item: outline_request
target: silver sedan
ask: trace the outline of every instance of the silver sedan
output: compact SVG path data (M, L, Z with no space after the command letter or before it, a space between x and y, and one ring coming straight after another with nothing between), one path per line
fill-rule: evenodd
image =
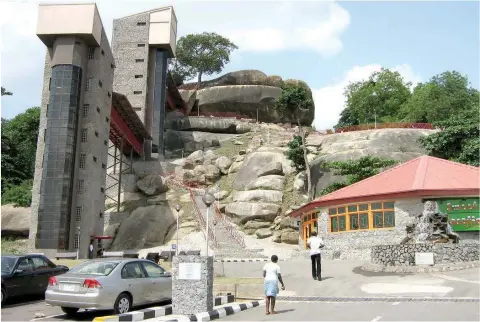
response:
M171 275L158 265L151 261L139 259L100 259L85 262L73 268L65 274L51 277L45 296L46 303L55 306L59 306L68 315L75 315L79 309L91 309L114 310L115 314L127 313L134 306L143 305L171 299L172 289L172 280Z

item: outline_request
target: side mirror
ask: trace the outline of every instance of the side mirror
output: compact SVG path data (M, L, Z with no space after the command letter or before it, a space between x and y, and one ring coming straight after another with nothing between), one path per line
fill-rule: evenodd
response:
M21 274L25 271L21 269L16 269L18 270L15 270L14 274L16 275Z
M172 276L170 272L165 272L164 275L164 277L171 277Z

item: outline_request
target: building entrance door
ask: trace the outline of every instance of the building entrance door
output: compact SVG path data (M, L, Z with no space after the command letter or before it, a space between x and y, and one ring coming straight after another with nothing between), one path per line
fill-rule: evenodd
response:
M315 231L318 233L318 224L317 213L312 213L314 214L309 214L304 216L302 219L302 227L303 235L304 247L306 248L308 238L310 237L312 232Z

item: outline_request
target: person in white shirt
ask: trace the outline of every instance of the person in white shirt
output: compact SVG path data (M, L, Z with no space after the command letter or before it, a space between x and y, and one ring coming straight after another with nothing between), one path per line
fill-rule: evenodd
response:
M307 241L307 246L310 250L311 261L312 265L312 275L314 280L322 281L321 280L321 255L320 248L324 248L324 244L322 238L318 237L317 238L317 234L315 231L311 232L311 236Z
M279 265L277 264L278 258L275 254L271 258L271 262L264 265L263 269L264 283L264 288L266 299L266 315L278 313L274 310L275 306L275 300L278 293L279 292L278 283L280 281L283 291L285 288L284 283L281 276L280 269ZM271 307L271 313L269 310Z

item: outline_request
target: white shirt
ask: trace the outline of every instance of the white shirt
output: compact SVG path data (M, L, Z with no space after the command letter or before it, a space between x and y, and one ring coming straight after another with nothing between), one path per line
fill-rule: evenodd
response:
M278 280L278 274L280 274L280 268L278 264L271 262L264 265L263 269L266 273L265 277L265 281L274 281Z
M320 254L320 246L324 245L322 238L315 236L311 236L307 241L307 245L311 246L310 247L310 255L313 255Z

